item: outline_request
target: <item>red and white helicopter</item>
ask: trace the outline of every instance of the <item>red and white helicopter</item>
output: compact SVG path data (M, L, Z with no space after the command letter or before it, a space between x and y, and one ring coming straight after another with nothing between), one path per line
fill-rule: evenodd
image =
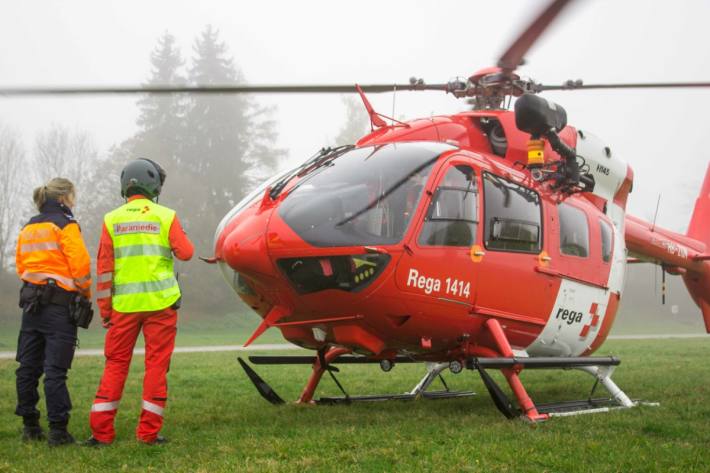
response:
M427 373L409 394L353 397L321 398L318 402L464 396L470 392L426 391L445 369L457 373L466 368L478 370L497 407L507 416L539 421L553 415L636 405L610 378L619 359L589 356L606 340L621 300L627 262L641 260L661 264L666 272L682 276L710 331L710 166L686 236L665 230L626 214L626 203L633 186L633 171L604 142L585 130L568 126L564 109L535 95L546 90L646 86L680 86L675 84L585 86L578 82L549 87L522 79L514 72L523 55L568 1L555 0L501 57L498 66L481 70L465 81L430 86L416 80L397 90L442 90L471 100L473 111L389 124L371 107L363 91L392 90L392 86L357 87L370 117L373 131L353 145L323 150L298 168L274 177L244 199L223 219L216 233L214 258L238 296L264 319L246 345L270 327L278 327L287 341L318 352L316 357L249 357L254 364L308 363L314 368L298 402L309 403L324 372L333 375L333 363L378 363L385 372L400 362L426 362ZM610 393L610 398L537 405L527 394L519 375L525 368L578 368L594 376ZM241 364L262 395L273 403L284 402L241 358ZM517 400L517 409L485 370L500 368ZM311 92L345 91L337 86L312 86ZM514 112L504 109L511 97L517 97Z
M628 262L645 261L662 265L664 271L682 277L710 332L710 166L685 236L626 214L626 204L633 187L633 171L604 142L585 130L568 126L565 109L536 95L547 90L618 88L710 87L710 83L609 84L589 85L571 81L559 86L542 85L520 77L515 71L527 51L569 1L554 0L508 48L495 67L484 68L465 80L436 85L413 79L409 84L354 87L338 85L251 85L1 89L0 96L90 94L181 93L360 93L374 129L354 145L322 150L302 165L269 179L232 209L217 228L213 258L238 296L264 319L246 345L274 326L292 343L316 351L316 356L249 357L253 364L307 363L314 368L298 402L333 402L365 400L461 397L471 392L429 391L432 382L446 370L477 369L499 411L534 422L556 415L631 407L636 404L610 378L619 360L613 357L592 357L610 332L623 293L624 275ZM406 362L426 362L427 373L408 394L385 396L350 396L314 399L315 389L326 371L337 382L334 363L378 363L384 371ZM471 101L472 111L399 123L374 111L364 93L437 89ZM609 391L611 397L542 405L531 400L521 380L521 371L534 368L577 368L590 374ZM262 395L272 403L284 402L245 360L238 360ZM514 404L486 371L500 369L515 396ZM506 109L515 97L514 111Z

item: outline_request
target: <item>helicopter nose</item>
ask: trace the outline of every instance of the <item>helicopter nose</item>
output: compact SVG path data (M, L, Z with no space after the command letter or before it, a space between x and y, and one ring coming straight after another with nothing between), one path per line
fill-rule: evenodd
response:
M266 227L268 220L255 216L245 220L235 227L224 237L221 247L221 255L223 260L235 271L242 274L258 278L259 275L273 275L275 271L268 254L266 239Z

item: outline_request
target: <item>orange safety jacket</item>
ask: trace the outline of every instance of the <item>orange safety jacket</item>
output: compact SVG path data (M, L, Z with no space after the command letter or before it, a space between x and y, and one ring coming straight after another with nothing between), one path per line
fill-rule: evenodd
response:
M39 214L33 217L23 228L19 236L16 251L16 272L23 281L41 285L46 284L48 279L54 279L58 286L68 291L79 292L88 298L91 298L91 286L90 257L83 240L79 226L69 208L54 200L48 200L42 207Z

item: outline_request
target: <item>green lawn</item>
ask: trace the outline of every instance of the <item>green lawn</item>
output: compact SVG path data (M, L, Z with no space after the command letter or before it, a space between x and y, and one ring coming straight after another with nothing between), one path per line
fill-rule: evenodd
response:
M613 341L606 344L597 354L615 354L624 360L613 378L632 397L661 402L660 407L644 407L601 414L560 418L535 426L507 420L497 412L476 374L470 372L445 376L453 389L473 389L481 395L468 399L325 406L272 406L261 399L236 364L234 353L175 354L170 373L170 399L163 431L172 443L161 447L139 446L133 438L139 407L143 357L136 357L117 422L118 439L112 447L96 450L74 447L50 450L43 444L23 444L19 441L20 419L13 416L15 361L0 360L0 471L325 471L529 471L533 472L642 471L707 471L710 460L710 391L709 340L702 339L663 341ZM343 366L340 379L351 393L404 392L422 375L422 366L398 365L391 373L383 373L375 366ZM575 371L527 371L522 375L534 400L545 401L586 397L592 378ZM101 370L101 358L85 357L77 359L69 379L75 407L71 430L79 438L88 437L87 416ZM260 374L286 399L295 400L308 374L308 366L258 367ZM337 395L337 390L329 379L324 379L320 394Z
M181 317L178 323L178 333L176 341L177 346L238 345L244 344L260 321L255 313L247 314L228 314L221 317L214 317L203 320L193 320ZM21 320L19 312L16 318L6 318L0 320L0 351L15 351ZM78 331L80 348L103 348L105 329L101 326L101 322L96 317L88 330L80 329ZM269 329L258 339L257 343L286 343L278 329ZM143 338L139 337L137 346L143 346Z

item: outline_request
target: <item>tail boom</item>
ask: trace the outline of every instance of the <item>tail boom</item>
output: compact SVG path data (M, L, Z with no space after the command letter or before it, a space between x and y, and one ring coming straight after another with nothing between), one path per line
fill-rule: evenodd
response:
M640 259L662 265L667 272L681 275L691 296L702 312L707 333L710 333L710 164L689 224L687 236L663 229L632 216L626 216L625 238L627 247L633 256L639 257Z
M706 254L707 245L701 241L671 231L656 227L652 224L627 214L625 224L625 238L627 247L632 255L644 260L673 268L682 268L687 271L707 273L709 268L703 258Z

